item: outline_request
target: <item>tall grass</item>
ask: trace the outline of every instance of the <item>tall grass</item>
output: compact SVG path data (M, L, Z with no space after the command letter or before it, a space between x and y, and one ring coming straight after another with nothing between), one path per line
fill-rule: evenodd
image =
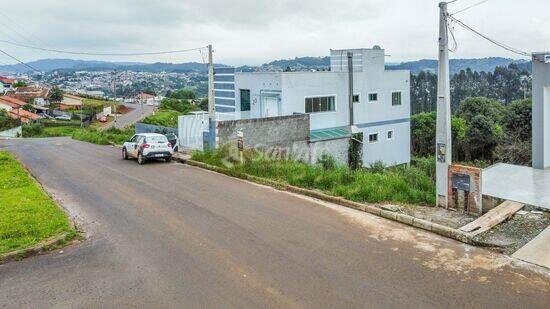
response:
M208 164L226 168L234 175L247 174L279 181L295 186L311 189L316 189L335 196L340 196L353 201L373 203L388 202L427 205L435 205L435 164L433 160L427 159L418 160L417 165L386 168L377 167L373 169L350 170L346 167L327 162L327 158L322 159L320 163L312 165L306 163L289 160L275 160L268 158L257 152L249 151L245 152L245 159L243 165L237 160L233 150L224 147L215 151L195 152L191 158Z
M72 137L74 139L101 145L117 144L119 145L130 139L135 133L135 129L132 127L128 128L122 129L111 128L103 131L92 129L78 130L73 132Z

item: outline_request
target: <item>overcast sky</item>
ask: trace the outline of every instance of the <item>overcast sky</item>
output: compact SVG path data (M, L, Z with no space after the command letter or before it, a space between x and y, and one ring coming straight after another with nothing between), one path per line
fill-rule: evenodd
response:
M382 46L390 56L387 61L396 62L429 58L436 59L437 53L438 1L430 0L179 0L74 0L70 1L50 0L12 0L0 10L0 39L58 49L98 52L123 52L183 49L214 44L216 62L235 65L262 63L277 59L293 58L297 56L327 56L330 49ZM456 16L472 27L502 42L528 52L550 50L550 0L491 0ZM0 48L26 61L44 58L65 58L126 61L167 62L202 61L198 52L181 55L146 57L102 57L74 56L27 50L10 46L0 42ZM458 50L451 58L467 58L497 56L519 58L457 27ZM481 0L459 0L449 6L452 13ZM0 54L0 64L13 63L11 59Z

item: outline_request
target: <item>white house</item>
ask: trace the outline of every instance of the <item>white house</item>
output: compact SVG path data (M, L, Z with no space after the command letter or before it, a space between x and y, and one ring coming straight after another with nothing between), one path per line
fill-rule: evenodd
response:
M385 70L385 51L377 46L371 49L331 50L330 71L308 72L271 72L235 73L234 88L235 107L220 105L215 106L218 112L237 112L252 118L259 118L290 115L297 113L310 113L310 128L313 136L323 136L325 131L334 133L334 129L350 128L349 89L349 79L347 71L347 52L353 52L353 81L354 97L353 116L355 128L363 133L363 164L367 166L377 161L381 161L388 165L410 163L410 72L406 70ZM232 96L231 92L222 92L216 92L216 96Z

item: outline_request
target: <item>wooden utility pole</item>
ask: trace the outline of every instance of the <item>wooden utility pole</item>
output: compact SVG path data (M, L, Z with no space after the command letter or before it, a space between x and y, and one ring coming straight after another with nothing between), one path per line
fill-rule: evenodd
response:
M215 149L216 137L216 122L215 103L214 80L214 73L213 54L212 45L208 45L208 100L209 122L209 135L208 144L210 149Z
M448 190L449 182L448 178L449 168L452 159L451 120L450 95L449 60L448 39L448 27L447 20L448 14L446 1L439 4L440 11L439 32L439 57L437 113L436 136L436 179L437 205L443 207L448 207Z

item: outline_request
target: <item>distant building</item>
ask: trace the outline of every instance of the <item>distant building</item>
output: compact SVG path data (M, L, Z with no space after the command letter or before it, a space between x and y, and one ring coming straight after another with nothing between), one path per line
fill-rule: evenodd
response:
M60 103L60 110L75 109L81 109L83 105L83 98L70 94L65 93L63 96L63 100Z
M8 96L14 97L20 100L39 106L44 106L49 104L48 98L49 90L48 88L27 86L28 87L18 87L14 89L7 93Z
M17 81L17 80L1 76L0 77L0 92L4 93L3 92L8 90L12 88L12 84L16 83Z
M6 96L0 96L0 109L3 109L7 111L9 116L13 119L18 119L24 123L28 123L41 118L40 116L34 113L27 111L22 108L23 106L28 105L28 103L12 97Z
M157 96L142 92L137 95L136 98L135 102L137 103L141 103L147 105L157 106L159 105L161 100L159 96Z
M311 140L349 138L352 129L363 133L363 164L367 166L378 161L391 165L410 163L410 72L406 70L385 70L385 51L376 45L371 49L331 50L330 71L316 72L268 72L236 73L234 77L224 74L215 77L216 99L216 111L224 113L231 112L244 115L249 118L263 118L285 116L296 114L309 114L310 120ZM353 52L353 128L350 127L349 88L347 52Z

